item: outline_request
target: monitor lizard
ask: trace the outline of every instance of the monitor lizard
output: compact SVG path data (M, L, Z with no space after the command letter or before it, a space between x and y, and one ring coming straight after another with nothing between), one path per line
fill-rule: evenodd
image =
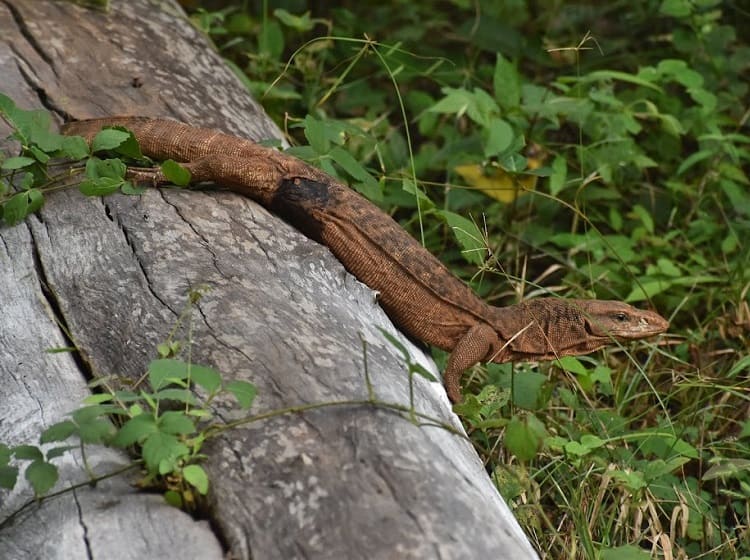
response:
M451 402L461 402L460 382L463 371L480 362L537 361L590 353L612 343L649 337L666 331L669 323L656 312L641 310L620 301L554 298L536 298L505 307L489 306L389 216L368 200L322 171L277 150L213 130L197 128L173 120L142 117L107 117L64 124L63 134L83 136L89 143L104 126L123 126L133 132L145 155L160 160L175 159L191 171L191 182L215 182L255 200L292 224L311 238L326 245L352 274L378 293L379 302L397 326L416 339L450 352L444 374L444 384ZM169 182L158 169L129 169L129 177L157 186Z

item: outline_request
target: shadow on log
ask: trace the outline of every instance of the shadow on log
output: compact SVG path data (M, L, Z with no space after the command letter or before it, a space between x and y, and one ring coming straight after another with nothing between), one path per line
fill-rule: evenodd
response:
M210 287L195 312L193 360L219 369L226 377L251 381L259 388L253 413L318 402L366 399L365 366L370 372L375 393L383 401L408 404L408 380L400 353L384 339L379 327L399 336L369 291L326 250L252 202L234 194L160 189L129 197L85 198L73 189L50 195L42 211L17 227L0 229L0 305L3 311L0 332L0 442L12 445L36 441L41 430L65 417L87 393L86 381L105 374L139 379L184 307L187 291L202 284ZM83 486L23 511L0 530L0 558L220 558L229 550L232 558L536 558L535 553L489 480L469 442L441 428L415 425L399 415L370 406L347 406L283 415L226 432L205 447L211 484L206 512L210 526L164 504L160 497L135 491L132 470L91 487ZM139 1L113 4L110 13L90 11L68 2L5 0L0 3L0 89L24 108L47 108L61 119L126 114L165 116L257 140L281 135L197 30L191 27L176 3ZM460 430L441 385L416 379L416 409ZM118 470L129 464L125 454L94 447L87 456L97 475ZM79 456L71 452L60 459L61 480L54 492L86 480ZM0 520L30 498L29 488L0 493ZM434 371L434 365L402 337L415 359ZM239 412L219 403L218 414L227 421ZM73 343L79 354L44 352Z

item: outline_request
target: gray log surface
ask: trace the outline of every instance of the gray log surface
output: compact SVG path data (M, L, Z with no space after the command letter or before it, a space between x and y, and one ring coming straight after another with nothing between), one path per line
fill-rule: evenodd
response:
M42 211L17 227L0 227L0 443L37 443L38 434L80 404L91 376L112 374L138 379L185 305L187 290L200 285L211 286L195 311L193 360L219 369L225 376L255 382L259 391L253 413L315 402L366 398L365 362L377 395L388 402L408 403L407 376L399 352L386 342L378 327L400 336L376 302L374 293L348 274L331 253L247 199L230 193L161 189L130 197L86 198L73 189L51 195ZM111 478L94 487L84 486L27 509L0 530L0 558L221 558L229 549L232 558L533 558L537 557L467 441L436 427L416 426L395 414L368 406L348 406L285 415L228 432L205 447L211 484L207 514L211 525L165 505L160 497L135 491L132 472ZM47 108L60 117L83 118L119 114L165 116L255 139L281 135L175 3L168 1L113 2L109 12L89 10L68 2L4 0L0 1L0 89L24 108ZM460 428L441 386L418 378L415 392L418 411ZM97 474L115 471L128 463L127 455L103 448L90 448L86 456ZM55 491L85 480L80 456L70 452L58 460L62 478ZM0 521L32 496L29 487L0 492ZM70 344L59 327L64 324L81 356L44 351ZM401 336L414 358L434 370L434 365ZM218 412L226 419L238 418L238 411L220 403Z

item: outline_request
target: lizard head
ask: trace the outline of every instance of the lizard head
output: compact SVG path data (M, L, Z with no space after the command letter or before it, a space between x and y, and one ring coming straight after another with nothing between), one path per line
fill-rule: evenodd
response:
M580 355L590 353L616 341L622 341L646 338L666 331L669 323L655 312L638 309L619 301L569 299L547 297L528 300L507 308L494 308L496 316L494 323L501 347L492 349L492 361L501 362L522 359L549 360L568 355Z
M600 300L569 300L571 304L579 308L582 312L586 330L591 335L597 337L613 337L620 340L640 339L656 335L665 332L669 325L668 321L653 311L638 309L623 302Z

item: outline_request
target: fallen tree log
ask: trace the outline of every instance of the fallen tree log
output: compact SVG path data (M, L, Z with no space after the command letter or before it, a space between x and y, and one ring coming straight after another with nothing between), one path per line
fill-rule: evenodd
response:
M87 394L86 381L110 374L136 381L182 313L189 290L205 285L211 289L197 302L191 334L193 361L219 369L227 378L249 380L259 388L252 415L328 402L349 403L277 415L227 431L204 447L211 484L203 514L212 524L194 520L156 496L137 492L131 485L137 472L131 470L92 487L82 486L7 518L0 531L0 558L189 558L219 558L227 548L237 558L477 558L532 558L536 555L492 484L462 431L440 384L415 378L415 410L451 428L411 423L405 415L362 402L368 399L367 371L378 400L409 405L409 382L401 353L383 337L380 327L399 337L370 290L351 277L329 252L247 199L228 193L159 189L136 196L113 195L104 199L85 198L73 189L52 194L41 211L17 227L1 227L0 326L0 419L0 442L15 445L30 442L43 428L61 420ZM109 12L88 10L68 2L6 0L0 7L0 89L24 108L47 108L61 120L120 114L167 116L256 140L282 136L174 2L113 3ZM115 472L129 464L126 455L95 446L87 457L95 473ZM79 455L72 452L60 458L61 479L54 492L87 481ZM31 496L29 488L0 493L0 520L17 510ZM434 371L434 365L406 339L399 338L413 358ZM226 420L238 418L238 410L220 401L216 413ZM44 353L74 343L77 353Z

